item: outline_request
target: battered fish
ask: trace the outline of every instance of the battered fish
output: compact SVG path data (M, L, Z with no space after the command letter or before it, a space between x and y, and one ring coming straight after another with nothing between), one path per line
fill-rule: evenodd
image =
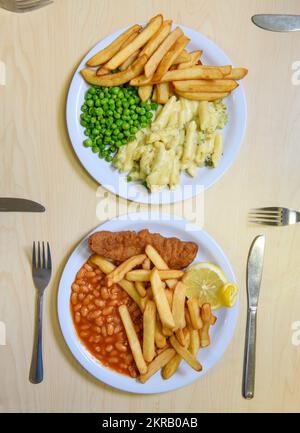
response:
M182 269L189 265L194 259L198 251L198 247L196 243L182 241L175 237L169 238L164 237L157 233L151 233L145 229L138 232L132 231L113 232L107 231L100 231L93 234L89 239L89 245L91 250L95 253L119 263L134 255L140 254L144 253L146 245L150 244L156 249L171 269Z

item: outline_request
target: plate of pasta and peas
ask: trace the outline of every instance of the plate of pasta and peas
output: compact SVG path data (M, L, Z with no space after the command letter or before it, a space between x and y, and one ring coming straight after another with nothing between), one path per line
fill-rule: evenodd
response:
M83 59L73 77L67 99L67 125L72 145L82 164L95 180L110 191L124 198L143 203L170 203L190 198L197 193L197 186L202 185L206 189L218 180L230 166L236 157L243 139L246 123L246 100L241 80L247 75L247 69L233 66L230 60L217 45L199 33L181 25L177 25L160 14L153 17L144 26L137 24L116 32L98 43Z

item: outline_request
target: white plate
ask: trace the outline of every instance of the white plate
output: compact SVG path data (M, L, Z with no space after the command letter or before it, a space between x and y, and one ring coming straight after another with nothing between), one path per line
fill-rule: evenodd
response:
M84 95L89 86L83 79L78 71L85 67L86 62L90 57L113 41L119 35L126 29L122 29L105 38L94 47L83 59L75 73L70 86L67 101L67 125L72 145L80 161L85 168L96 181L108 190L124 198L143 203L163 204L176 202L191 198L199 192L199 185L203 185L204 189L208 188L218 180L227 170L236 158L243 139L246 125L246 101L242 83L238 87L225 101L228 108L229 122L222 132L224 139L224 153L217 168L213 169L205 167L197 169L197 174L194 178L182 173L180 185L175 192L165 189L161 192L148 194L146 188L136 183L126 182L126 174L121 174L104 160L98 158L98 154L93 154L90 148L85 148L82 144L85 138L84 129L80 124L81 107L84 100ZM217 65L233 64L224 52L210 40L199 33L184 26L179 26L190 39L187 50L203 50L202 60L204 64Z
M116 388L133 393L159 393L174 390L189 384L204 375L222 357L232 338L236 324L238 312L238 301L232 309L223 308L216 311L217 323L210 329L211 344L208 348L200 350L198 358L203 366L203 371L199 373L194 371L182 360L179 369L169 380L163 380L159 372L143 385L136 380L116 372L104 366L91 355L77 337L70 313L70 298L71 286L77 272L90 255L87 239L93 232L101 230L121 231L126 230L140 230L146 227L152 232L157 232L167 237L175 236L183 240L196 242L199 247L199 252L194 262L205 261L210 261L221 267L230 281L235 281L235 277L229 261L217 243L205 232L200 230L195 226L182 219L170 215L155 213L149 214L145 212L130 214L111 220L94 229L91 233L81 241L70 257L66 265L61 278L58 294L58 315L61 329L67 344L77 361L92 375L103 382Z

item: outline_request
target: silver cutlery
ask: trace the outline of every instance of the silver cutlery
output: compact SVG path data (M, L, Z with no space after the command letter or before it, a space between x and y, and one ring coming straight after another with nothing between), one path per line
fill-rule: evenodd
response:
M48 5L54 2L51 0L0 0L0 7L1 7L12 12L23 13L32 11Z
M50 281L52 269L52 263L49 243L47 241L47 249L44 242L37 242L37 252L36 249L36 243L33 241L32 268L32 274L34 283L37 290L37 313L36 318L35 339L30 374L30 381L35 384L42 382L43 378L43 365L42 342L42 332L43 310L43 294Z
M284 226L294 224L300 222L300 212L289 208L279 207L266 207L254 209L250 211L248 216L249 222L257 224L276 226Z
M8 198L0 198L0 212L45 212L45 207L38 203L30 200L17 198L10 198L6 197Z
M259 27L266 30L278 32L283 32L300 31L300 15L276 14L258 14L251 17L252 22Z
M265 241L264 235L259 235L253 241L249 251L247 267L247 297L248 301L246 333L244 362L243 385L243 394L244 398L249 399L253 398L254 394L255 376L256 343L256 332L257 310L262 275Z

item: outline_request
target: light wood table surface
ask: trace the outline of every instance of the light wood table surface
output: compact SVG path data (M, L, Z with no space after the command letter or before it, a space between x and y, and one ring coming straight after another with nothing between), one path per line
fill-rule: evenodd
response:
M121 412L292 411L300 411L300 346L292 344L292 323L300 320L300 226L281 228L267 228L246 224L248 208L266 205L284 205L300 209L300 172L299 167L300 119L300 86L292 85L292 63L300 59L300 33L283 34L266 32L252 25L250 18L255 13L270 12L299 13L298 0L216 0L212 1L190 0L55 0L54 5L26 15L16 15L0 10L0 60L6 64L6 86L0 85L0 195L30 198L43 203L47 209L46 214L0 213L0 321L6 324L6 346L0 346L0 411L42 412L63 411ZM221 46L237 65L249 67L250 73L244 81L248 105L247 133L237 160L225 176L205 193L205 228L221 245L234 267L241 290L240 314L234 337L224 357L206 376L187 387L171 393L149 396L131 395L115 390L96 381L77 364L63 340L57 319L56 304L57 288L61 272L68 256L81 237L101 222L95 213L102 191L82 167L71 149L65 125L65 98L72 73L82 56L104 36L131 23L144 21L159 12L204 34ZM243 400L241 392L246 306L245 275L247 254L252 239L259 233L266 233L266 252L258 321L256 392L253 401ZM32 240L49 240L52 248L54 274L45 296L44 345L45 381L39 385L31 385L28 380L33 334L35 293L32 282L30 257Z

